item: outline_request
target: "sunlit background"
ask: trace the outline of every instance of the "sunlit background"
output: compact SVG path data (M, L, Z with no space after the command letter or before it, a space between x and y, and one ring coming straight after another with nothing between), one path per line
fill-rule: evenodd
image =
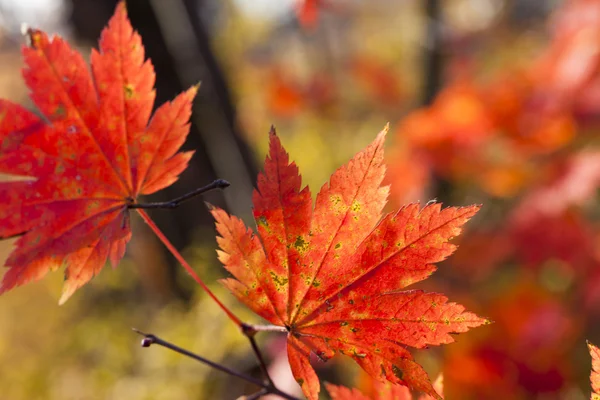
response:
M336 168L365 146L389 121L391 128L387 143L388 183L392 185L389 210L409 202L436 199L448 205L484 204L481 214L469 223L456 254L418 288L439 291L495 323L458 336L456 344L414 352L433 379L443 373L447 399L589 399L589 361L585 339L600 345L600 229L597 191L600 183L600 0L325 0L305 2L292 0L127 0L127 8L157 72L157 104L201 81L192 119L193 126L185 148L197 150L190 167L175 185L151 197L153 201L168 200L221 177L233 183L225 192L206 194L205 199L252 223L251 192L267 148L269 127L273 124L314 194ZM0 399L233 399L257 389L163 348L141 348L132 327L151 332L208 358L253 375L261 376L247 341L172 259L144 225L134 216L134 233L126 257L115 271L108 268L60 307L61 272L0 296ZM0 97L30 105L20 72L23 23L64 36L88 57L117 2L110 0L0 0ZM226 304L250 322L261 322L215 282L226 275L216 260L214 225L201 198L172 211L155 211L151 216ZM284 336L261 334L259 339L281 390L300 394L286 363ZM315 365L323 380L349 386L367 385L351 360L339 358ZM0 242L0 259L9 254L11 241Z

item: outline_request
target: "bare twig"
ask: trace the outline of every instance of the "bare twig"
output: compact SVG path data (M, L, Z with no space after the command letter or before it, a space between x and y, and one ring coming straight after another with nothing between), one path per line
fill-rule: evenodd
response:
M203 187L194 190L184 195L172 200L166 202L144 203L132 203L128 205L128 208L133 209L172 209L178 207L182 203L199 195L216 189L222 189L227 188L231 184L227 181L222 179L218 179L213 182Z
M259 347L258 346L254 337L257 332L252 325L246 323L242 323L241 328L243 333L248 339L250 343L254 353L257 359L264 378L268 384L273 386L274 384L270 376L265 362Z
M299 400L298 398L288 394L278 389L272 382L266 383L246 374L236 371L191 352L162 339L152 334L145 333L134 328L133 331L145 337L144 338L141 343L142 347L149 347L153 344L161 346L205 364L215 369L253 384L262 388L260 391L246 397L246 399L256 399L265 394L274 394L288 400Z
M268 393L266 389L262 389L252 394L238 398L237 400L254 400L258 399L262 396Z

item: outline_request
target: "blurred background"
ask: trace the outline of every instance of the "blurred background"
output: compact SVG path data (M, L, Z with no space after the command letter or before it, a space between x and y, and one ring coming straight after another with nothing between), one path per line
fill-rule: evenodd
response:
M157 72L157 105L201 81L186 148L197 150L190 167L176 184L154 195L152 201L168 200L221 177L233 183L225 192L208 194L204 198L245 219L252 227L251 192L267 148L269 127L273 124L314 194L335 169L370 142L388 121L392 127L387 142L388 184L392 185L389 210L409 202L436 199L448 205L484 204L483 209L457 241L461 248L418 288L439 291L495 323L458 336L456 344L414 352L433 379L443 373L447 399L588 399L590 362L585 339L600 345L600 208L598 201L600 171L600 0L168 0L127 0L127 8ZM258 367L246 341L137 219L133 218L135 232L126 257L115 271L107 269L59 308L58 303L62 277L60 272L6 294L0 300L0 399L232 399L257 389L159 347L142 349L131 327L151 332L208 358L259 377ZM111 0L0 0L0 97L31 105L20 77L21 23L66 36L87 57L117 4ZM155 211L151 216L226 304L250 322L261 322L214 282L225 275L216 260L213 222L200 198L172 211ZM286 363L284 337L264 334L259 337L280 388L298 393ZM370 385L349 359L338 358L317 366L322 380L366 389ZM10 241L0 242L0 260L10 252Z

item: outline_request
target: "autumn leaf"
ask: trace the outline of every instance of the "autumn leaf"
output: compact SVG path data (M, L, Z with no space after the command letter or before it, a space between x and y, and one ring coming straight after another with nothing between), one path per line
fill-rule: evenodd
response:
M123 1L102 33L98 49L91 52L91 73L81 56L60 37L49 38L44 32L33 30L29 32L31 46L22 48L26 66L23 72L32 100L45 118L7 100L0 100L0 173L29 178L0 183L0 237L4 238L22 234L6 263L7 271L0 286L0 293L42 277L50 270L65 265L65 281L61 303L101 270L108 258L115 267L124 254L125 246L131 236L128 208L140 194L150 194L171 184L186 167L193 152L176 153L188 134L192 100L197 90L196 86L179 95L173 102L162 105L149 120L155 97L154 85L155 75L152 64L144 59L144 50L140 35L133 31Z
M456 248L447 241L460 233L462 225L478 211L478 206L442 209L438 203L421 208L417 203L406 206L396 212L381 217L389 188L379 186L384 178L383 147L386 129L378 135L375 141L332 175L330 181L320 189L314 209L308 187L301 189L301 179L296 164L291 163L275 132L271 132L270 151L253 197L254 215L258 228L257 236L238 219L217 208L211 209L217 224L220 261L234 277L223 282L237 298L266 320L288 330L288 358L295 378L309 399L316 399L320 390L318 378L309 361L310 351L325 361L337 353L351 357L374 378L405 385L439 398L421 366L414 361L406 346L420 348L453 342L452 333L463 332L487 322L437 293L427 293L419 290L401 291L405 287L427 278L436 268L433 263L445 260Z
M589 342L588 343L588 347L590 354L592 358L592 370L590 375L590 379L592 388L591 400L600 400L600 350L596 346Z

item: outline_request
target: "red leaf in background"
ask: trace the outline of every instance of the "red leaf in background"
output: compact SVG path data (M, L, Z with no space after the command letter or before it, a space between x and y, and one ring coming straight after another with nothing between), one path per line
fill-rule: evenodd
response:
M399 107L403 97L401 84L398 78L399 74L388 67L378 62L371 57L363 56L355 56L350 62L349 67L352 74L356 79L358 83L362 85L370 96L383 105Z
M562 214L553 216L534 214L528 220L516 222L510 227L512 245L515 251L526 266L537 268L543 267L545 261L553 259L564 261L571 268L583 269L588 266L594 254L593 227L578 210L565 210Z
M22 48L27 67L23 73L33 101L46 118L48 123L22 106L0 99L0 173L34 178L27 180L0 182L0 238L23 234L6 262L7 271L0 286L1 293L40 277L62 265L66 266L62 302L100 271L108 258L115 267L123 256L130 234L128 207L141 194L150 194L171 184L186 167L192 152L176 153L187 137L192 100L197 89L193 88L179 95L173 102L162 105L148 123L155 98L154 86L155 76L152 64L144 59L144 50L139 34L133 31L123 2L118 5L114 15L102 33L99 51L92 51L90 72L81 56L60 37L49 38L45 33L35 30L30 31L31 47Z
M326 382L325 386L332 400L373 400L357 389L334 385ZM408 398L403 394L396 398L399 400L404 400ZM402 390L408 391L408 389L404 386L397 386Z
M551 167L550 176L524 198L515 212L520 218L524 218L528 215L535 213L552 216L559 215L570 207L583 205L593 199L600 184L600 151L583 151L578 153L570 154L567 159L556 161Z
M404 133L410 142L416 146L428 148L446 147L450 145L458 148L469 148L478 146L492 135L493 126L484 102L477 88L472 82L462 81L453 84L442 91L431 106L421 110L424 115L420 118L418 113L414 113L403 121L403 125L399 126L398 130ZM415 129L420 123L424 122L421 118L427 118L429 122L425 130ZM409 118L415 118L414 122Z
M314 28L317 22L320 4L321 4L322 0L297 0L296 11L298 19L301 25L306 28Z
M443 369L446 396L451 399L530 399L546 395L551 397L566 387L573 375L573 364L569 361L582 327L582 313L575 313L565 302L565 292L552 292L544 288L530 270L522 268L505 279L500 289L495 285L485 286L486 294L491 301L482 305L489 313L490 319L494 321L494 329L478 330L469 335L469 340L463 340L446 350Z
M350 389L343 386L337 386L329 383L325 383L326 388L333 400L412 400L413 396L410 391L406 386L393 385L388 382L383 382L371 379L372 383L369 388L365 391L366 395L358 389ZM441 374L432 385L438 394L443 393L443 379ZM426 394L424 394L414 399L423 400L431 400L434 398Z
M598 74L600 70L600 3L596 0L569 0L554 14L551 26L552 40L549 47L533 68L533 74L540 97L547 107L553 108L570 107L582 98L591 87L600 85Z
M430 184L431 178L428 165L423 156L404 147L396 145L392 152L389 153L385 156L388 161L388 170L386 176L385 183L393 183L390 187L390 201L392 205L399 205L411 202L415 202L425 198L427 188Z
M290 118L297 117L299 113L308 110L320 113L325 113L330 110L336 95L332 77L325 74L315 74L309 77L307 81L303 82L284 71L274 68L269 71L266 80L266 86L265 93L267 97L267 103L270 111L279 117Z
M294 117L300 112L305 105L304 93L299 85L289 79L280 71L274 70L267 79L267 87L265 92L268 96L267 101L271 111L278 116L283 117Z
M505 262L513 253L513 247L512 238L504 229L494 228L471 229L467 235L462 235L458 244L461 250L455 254L449 262L456 273L473 281L476 281L488 278L491 273Z
M469 82L458 82L444 89L430 107L419 109L409 114L398 127L396 134L411 148L423 155L434 170L442 176L464 175L464 171L476 168L482 157L481 148L493 133L493 126L485 104L475 86Z
M600 349L594 345L588 342L588 347L592 360L592 370L590 376L591 385L592 389L591 400L600 400Z
M408 386L439 398L421 366L415 362L405 346L420 348L453 342L452 333L463 332L487 322L440 294L400 290L427 277L437 269L433 264L447 258L456 248L447 241L460 234L462 225L478 211L478 206L442 209L439 203L422 208L417 204L408 205L396 212L381 216L389 189L379 186L384 178L383 147L386 129L366 148L334 173L318 194L314 211L308 186L302 189L298 168L289 158L273 130L271 134L269 155L253 196L254 213L259 235L255 235L241 221L219 209L211 210L217 222L220 261L235 278L223 282L238 299L268 321L288 329L288 356L293 373L308 399L316 399L321 387L309 360L311 350L325 361L338 353L351 357L374 378Z
M582 212L582 208L593 199L600 184L600 152L592 151L582 151L552 165L549 171L549 177L541 184L529 192L511 213L509 228L513 238L513 246L528 265L537 265L551 258L557 258L579 269L591 265L596 256L592 225Z
M546 87L546 83L535 81L539 72L534 69L530 71L517 69L502 74L481 89L480 97L485 104L498 136L508 140L511 146L527 154L544 154L557 150L570 142L576 134L577 127L569 108L563 107L548 107L547 101L550 94L541 94Z

